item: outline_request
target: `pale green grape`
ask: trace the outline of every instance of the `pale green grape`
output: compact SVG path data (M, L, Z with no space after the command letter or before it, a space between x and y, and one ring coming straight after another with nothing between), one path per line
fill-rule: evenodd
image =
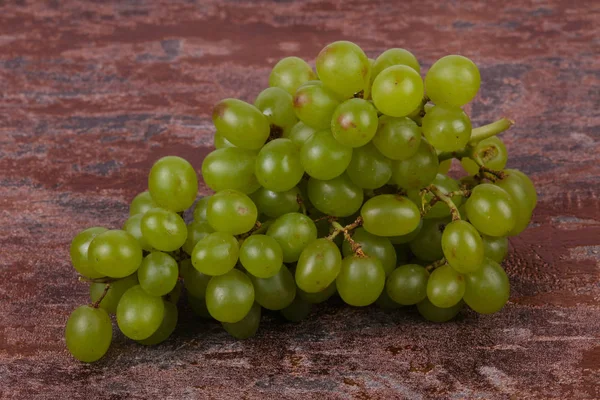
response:
M272 237L265 235L256 234L251 236L244 240L239 251L239 258L242 265L250 275L260 278L269 278L277 274L282 267L283 259L283 252L278 242Z
M362 204L364 196L363 190L351 181L347 175L344 174L330 180L320 180L313 178L309 179L307 187L308 197L312 205L318 210L327 215L338 217L344 217L352 215L358 211Z
M441 244L442 233L446 224L450 222L449 219L428 219L423 221L422 227L418 234L413 239L410 243L410 249L417 258L429 262L439 260L444 256Z
M448 265L444 265L432 271L427 284L427 297L431 302L434 305L441 308L446 308L451 307L460 302L465 292L465 278Z
M174 289L178 279L179 272L177 262L168 254L160 252L152 252L145 257L137 273L140 285L144 291L153 296L162 296L166 295Z
M153 199L149 191L144 191L135 196L130 205L129 214L131 216L138 214L143 214L150 209L158 206Z
M249 277L238 269L233 269L225 274L212 277L208 284L206 292L206 305L209 312L212 317L221 322L235 323L243 319L251 309L255 299L255 293L253 285Z
M281 247L283 254L283 261L287 263L297 261L303 249L317 238L317 230L313 221L308 217L299 213L289 213L283 215L275 220L269 227L267 231L267 235L275 239Z
M411 157L405 160L400 160L392 162L392 170L393 180L401 187L405 189L420 189L430 184L435 178L438 172L439 162L437 154L435 150L427 141L422 139L420 142L417 152Z
M180 273L184 281L184 285L188 294L196 298L203 299L205 298L207 285L211 278L211 276L202 273L193 266L191 259L186 259L180 262Z
M92 227L80 232L73 239L70 248L70 256L73 266L78 273L85 277L92 279L99 278L105 276L101 273L93 269L91 260L88 257L88 251L90 244L95 237L107 231L107 229L102 227Z
M396 236L408 234L416 229L420 220L420 214L418 209L413 202L407 198L402 196L388 194L390 195L379 195L372 198L365 202L361 209L361 213L364 229L370 233L379 236Z
M229 233L221 232L215 232L206 236L197 243L192 252L192 263L195 268L204 274L213 276L216 275L221 275L226 273L233 269L237 262L239 254L239 245L237 239Z
M298 89L293 98L293 104L296 115L301 122L317 130L330 129L331 120L334 112L340 102L336 94L323 86L321 82L303 86Z
M420 314L426 319L432 322L438 322L436 323L446 322L452 319L459 313L463 306L462 300L455 305L447 308L441 308L434 305L429 301L426 297L424 300L417 304L417 308Z
M381 187L387 183L392 176L392 162L377 150L377 149L371 142L364 146L353 149L352 158L347 168L347 175L355 184L364 189L375 189Z
M420 232L422 228L423 224L422 218L419 222L418 226L412 231L411 232L404 235L396 236L392 236L388 237L388 238L393 245L397 245L406 244L412 241Z
M296 296L296 284L292 275L286 266L282 266L276 274L267 278L260 278L250 275L249 276L252 282L255 292L255 301L263 307L269 310L280 310L290 305Z
M187 238L187 229L184 219L176 213L160 208L154 208L144 214L141 221L141 230L144 240L153 248L163 251L173 251L179 249L185 242Z
M364 91L368 88L370 81L370 64L367 57L360 47L351 42L345 41L338 41L330 44L321 50L316 59L316 68L319 78L323 83L327 87L343 98L351 98L354 94Z
M187 225L187 237L185 242L181 248L189 255L191 255L195 246L198 242L209 234L215 231L210 224L206 221L201 221L195 220Z
M143 213L140 213L130 216L124 224L122 229L127 232L135 238L141 246L142 250L147 251L151 251L152 247L143 236L141 228L141 222L144 215Z
M256 160L255 169L255 174L260 184L266 189L278 192L290 190L297 185L302 178L304 171L300 158L300 151L294 143L289 139L280 138L267 143L260 151Z
M205 196L201 198L196 202L193 212L193 217L195 221L207 221L207 215L208 201L210 200L211 196Z
M337 291L344 302L353 306L366 306L375 302L383 291L385 284L385 272L379 260L374 257L361 257L354 255L343 258L341 269L337 277L336 282Z
M346 169L350 163L352 156L352 148L341 144L334 138L330 131L322 131L314 133L310 138L308 138L301 149L301 162L304 169L311 177L322 180L327 180L332 179L342 174Z
M340 252L337 246L331 241L325 238L314 240L314 241L306 246L301 253L296 267L295 276L296 283L301 290L310 293L314 293L324 291L336 278L341 269L342 260Z
M135 273L127 277L109 283L109 288L99 305L99 307L105 310L110 314L115 314L120 299L125 292L130 288L138 284L137 274ZM93 304L102 297L107 285L106 283L97 283L95 282L90 284L90 300Z
M342 144L351 147L360 147L366 145L373 137L377 131L378 123L377 109L368 101L358 98L354 98L345 101L338 106L333 114L331 121L331 131L335 139Z
M257 97L254 104L267 118L270 125L271 132L280 136L284 136L288 134L291 129L298 121L293 106L293 100L292 95L281 88L275 87L269 87L261 92Z
M402 305L409 305L416 304L424 300L427 296L427 284L429 277L429 272L422 266L414 264L408 264L397 267L388 277L386 283L386 291L389 297L395 302Z
M406 160L414 156L417 152L420 146L421 140L421 128L413 121L406 117L401 117L397 118L383 115L379 119L377 132L373 138L372 142L383 155L388 158L394 160Z
M448 105L436 105L430 109L422 119L422 130L425 137L433 147L441 151L450 152L461 150L466 146L470 139L472 129L470 119L459 107Z
M489 314L497 312L505 305L509 298L510 294L510 286L508 278L505 272L499 264L492 260L486 258L480 269L465 276L466 284L466 289L464 295L464 300L467 305L475 311L482 314Z
M508 155L506 147L498 137L494 136L483 140L476 144L470 151L470 158L461 158L461 164L465 171L471 175L476 175L479 171L479 165L472 159L477 159L480 163L488 168L495 170L503 170L507 162Z
M154 163L148 177L148 183L149 191L155 203L161 207L176 212L184 211L192 205L196 198L198 190L198 181L196 173L192 165L182 157L168 156L160 159Z
M481 233L491 236L507 236L515 226L517 215L517 211L511 195L500 187L490 184L484 183L475 187L465 205L466 212L469 220L474 227Z
M253 228L256 223L258 215L258 211L255 204L248 196L241 192L231 189L218 192L212 196L208 203L207 212L207 218L209 223L216 231L229 233L233 235L238 235L247 232Z
M439 164L438 173L446 175L450 169L452 165L452 159L446 159L448 160L441 161Z
M261 314L261 307L256 302L251 308L247 315L241 320L234 323L222 322L223 328L232 336L237 339L242 340L250 338L255 336L260 324Z
M299 199L302 198L300 190L296 187L286 191L280 192L275 192L261 187L260 189L250 195L250 197L256 205L259 214L263 214L271 218L276 218L284 214L298 211L300 207Z
M137 285L126 291L121 298L118 305L116 314L118 327L125 336L135 340L141 340L149 338L159 327L163 321L165 309L164 302L162 298L150 295L143 290L141 286Z
M445 175L437 174L432 183L434 185L444 194L448 194L459 190L460 186L457 181ZM439 201L434 204L424 216L425 219L446 217L451 215L450 209L447 204L441 201ZM420 206L422 201L419 190L413 189L407 192L408 197L416 204ZM455 195L457 196L452 196L452 201L457 208L463 203L463 196ZM424 196L425 203L431 202L434 196L431 192L427 192Z
M87 306L80 306L71 314L67 322L65 332L65 339L67 348L74 358L84 362L93 362L103 357L107 352L112 340L112 324L110 318L104 309Z
M498 263L502 262L506 256L508 252L508 239L505 237L495 237L484 235L482 235L482 240L484 248L484 256Z
M412 68L418 73L420 73L420 66L415 56L407 50L400 48L391 48L380 54L374 62L371 75L371 82L373 82L380 73L387 68L396 65L404 65Z
M220 132L216 131L213 139L215 148L218 149L229 147L237 147L234 145L225 138Z
M388 238L374 235L368 232L363 228L356 228L352 234L352 239L361 246L362 251L367 255L377 258L381 263L387 277L396 267L396 252L392 244ZM348 256L354 253L353 252L350 244L348 241L344 241L342 247L342 252L343 256Z
M261 148L269 136L270 132L269 120L259 109L252 105L238 99L228 98L221 101L215 105L212 115L212 119L217 131L235 146L246 149L257 149Z
M427 94L435 104L447 104L460 107L466 104L472 100L478 92L480 85L480 74L476 65L469 59L465 57L457 55L448 55L436 61L427 72L425 80L425 85Z
M303 147L302 146L309 137L313 135L316 131L315 129L305 124L301 121L298 121L292 128L287 136L283 136L289 139L299 148Z
M484 246L480 234L469 222L458 220L449 223L445 228L442 237L441 243L444 256L450 266L460 273L466 273L476 271L482 266L484 255Z
M316 79L316 76L311 67L303 60L297 57L287 57L280 60L273 68L269 77L269 86L274 87L278 87L286 90L289 94L294 95L299 86L309 81Z
M168 339L175 329L177 324L178 318L178 310L176 305L168 301L164 301L164 315L163 320L161 324L158 328L151 336L147 338L142 340L138 340L137 342L143 345L156 345L163 342Z
M509 236L515 236L525 230L529 224L533 210L532 205L532 201L530 197L525 183L519 175L513 173L507 172L504 178L498 180L493 184L505 190L509 194L513 201L515 214L515 225L509 233Z
M142 250L138 242L133 236L126 232L121 230L109 230L95 236L89 245L88 252L88 265L92 270L97 272L101 276L107 276L113 278L122 278L132 274L137 270L142 261Z
M312 304L304 300L297 296L291 304L287 307L281 310L280 312L285 319L292 322L298 322L306 318L310 313L312 306Z
M202 164L202 173L204 181L208 187L215 191L219 191L227 189L235 189L247 194L251 193L258 189L260 186L255 175L255 164L257 153L254 151L237 148L223 148L214 151L207 155Z
M423 82L418 72L410 67L403 65L396 65L387 68L380 72L373 82L372 89L372 97L375 105L379 111L386 115L397 117L407 116L420 105L424 95Z
M519 176L522 180L523 185L527 193L527 197L530 199L531 209L533 210L537 203L537 195L535 187L533 183L529 177L521 171L514 169L507 169L503 172L507 173L512 174Z

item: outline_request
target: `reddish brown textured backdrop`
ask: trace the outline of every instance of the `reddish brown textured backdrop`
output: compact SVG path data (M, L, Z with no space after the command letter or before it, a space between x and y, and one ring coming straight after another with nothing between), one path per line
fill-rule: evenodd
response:
M445 1L201 1L139 0L117 1L0 0L0 397L7 399L59 398L66 399L326 398L485 399L600 399L600 98L600 8L595 1ZM413 51L425 67L444 54L459 53L472 58L481 68L482 90L469 109L476 126L506 114L518 124L503 137L511 154L509 164L532 175L541 198L529 229L511 242L511 255L504 264L512 283L511 300L502 312L487 317L464 311L455 322L439 325L424 322L413 312L346 308L335 304L321 307L305 322L290 325L268 315L257 338L241 342L230 339L217 324L199 322L184 311L181 324L171 339L156 348L142 348L117 333L107 357L93 366L74 361L64 349L63 328L71 309L87 301L87 286L78 282L68 259L68 243L78 231L92 225L119 227L125 219L129 200L145 188L147 171L158 157L171 154L187 157L198 169L211 146L211 106L222 97L238 97L250 101L266 85L269 70L282 56L297 55L312 61L322 46L339 38L357 42L373 57L388 47L405 47Z

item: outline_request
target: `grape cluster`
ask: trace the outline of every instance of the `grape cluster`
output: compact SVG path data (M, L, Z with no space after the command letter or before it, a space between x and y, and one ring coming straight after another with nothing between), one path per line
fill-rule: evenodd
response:
M202 162L202 179L215 193L196 202L192 222L186 225L181 213L195 203L199 184L192 164L179 157L163 157L153 165L148 178L148 190L132 199L129 218L120 229L90 228L76 235L71 246L71 260L76 270L90 283L91 304L76 308L66 324L66 345L75 358L91 363L105 355L112 338L111 314L115 314L118 328L126 336L146 346L162 342L175 330L178 314L177 303L184 286L190 307L200 316L217 320L232 336L243 339L256 334L263 309L279 311L289 321L298 321L308 316L312 306L336 295L352 307L374 304L387 308L415 305L422 316L438 323L452 319L465 304L476 312L486 314L499 311L509 299L509 279L500 264L509 250L507 237L517 235L527 227L537 200L533 182L519 170L505 169L508 152L497 135L513 124L505 118L473 130L469 117L462 109L479 91L480 75L475 63L465 57L449 54L433 64L422 81L418 60L407 49L389 49L373 61L354 43L342 41L325 46L316 59L316 75L306 61L290 56L277 63L269 76L269 86L251 104L235 99L224 99L214 107L215 148ZM458 181L447 175L452 159L459 159L467 175Z

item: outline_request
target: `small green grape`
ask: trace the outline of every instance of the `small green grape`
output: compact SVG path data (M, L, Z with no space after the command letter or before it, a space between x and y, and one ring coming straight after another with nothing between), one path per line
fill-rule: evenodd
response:
M260 278L269 278L276 275L282 267L283 259L283 252L278 242L270 236L257 234L246 238L240 247L239 258L242 265L250 275Z
M405 160L409 159L415 155L419 149L421 141L421 128L413 121L406 117L393 117L382 115L379 119L377 132L372 141L376 148L386 157L393 160Z
M296 145L289 139L280 138L269 142L261 149L256 160L255 170L255 174L260 184L266 189L278 192L290 190L296 186L302 178L304 171L300 158L300 152Z
M255 297L255 293L253 285L249 277L238 269L233 269L225 274L212 277L208 284L206 292L206 305L209 312L212 317L221 322L235 323L242 320L248 313L254 303Z
M275 192L261 187L260 189L250 195L257 208L259 214L263 214L271 218L276 218L287 213L296 212L300 209L300 205L299 201L302 197L300 190L296 187L286 191L280 192Z
M393 180L401 187L405 189L420 189L430 184L435 178L438 172L439 166L439 162L437 154L435 150L427 141L422 139L420 142L417 152L411 157L405 160L397 160L392 163L392 172Z
M466 212L469 220L474 227L481 233L491 236L507 236L515 226L517 216L513 200L509 193L497 186L485 183L475 187L465 205Z
M99 307L105 310L110 314L115 314L120 299L127 290L132 287L138 285L138 280L137 275L135 273L129 276L110 283L109 288L99 305ZM100 283L94 282L90 284L90 300L93 304L100 299L104 293L107 285L106 283Z
M112 339L112 324L110 318L105 310L101 308L95 308L88 306L80 306L71 314L67 322L65 330L65 337L66 345L70 353L77 359L84 362L93 362L98 360L104 356L110 346Z
M239 247L238 240L230 234L225 232L215 232L206 236L197 243L192 252L192 263L195 268L204 274L213 276L225 274L235 267L239 254Z
M187 237L185 242L182 247L186 254L191 255L196 244L202 239L211 233L215 231L210 224L206 221L201 221L195 220L187 225Z
M335 139L342 144L351 147L360 147L365 145L372 139L376 132L378 127L378 120L377 111L373 105L368 101L358 98L354 98L345 101L338 106L333 114L331 121L331 131Z
M455 305L447 308L442 308L438 307L431 303L429 299L425 298L424 300L417 304L417 308L419 313L426 319L432 322L440 323L449 321L455 317L459 313L463 306L462 300Z
M343 98L350 98L356 93L364 91L368 88L370 81L370 64L367 57L360 47L351 42L345 41L338 41L330 44L321 50L316 59L316 68L319 78L323 83L327 87Z
M508 155L506 147L498 137L494 136L483 140L477 143L470 151L470 157L462 158L461 161L462 168L469 174L474 175L479 172L479 165L473 160L476 159L483 165L488 168L495 170L503 170L507 162Z
M185 242L187 238L187 227L183 218L176 213L165 209L158 208L154 208L144 214L141 221L141 230L144 240L153 248L163 251L173 251L179 249Z
M196 298L203 299L205 298L207 285L212 276L204 274L196 269L192 264L191 259L186 259L180 262L180 273L184 281L184 285L188 294Z
M107 231L107 229L102 227L92 227L78 233L71 242L70 251L70 256L73 266L78 273L87 278L94 279L106 276L101 273L93 269L91 260L88 257L88 252L90 244L95 237Z
M427 297L433 305L443 308L451 307L460 302L465 292L465 278L448 265L444 265L432 271L427 284Z
M484 248L484 256L498 263L502 262L506 256L508 252L508 239L505 237L493 237L485 235L482 235L482 240Z
M287 307L281 310L280 312L285 319L291 322L298 322L306 318L310 313L312 306L312 304L304 300L297 296L291 304Z
M489 314L497 312L505 305L509 298L510 294L510 286L508 278L505 272L499 264L492 260L486 258L480 269L465 276L466 283L466 287L464 295L464 300L467 305L475 311L481 314Z
M266 278L260 278L249 275L255 291L255 301L263 307L270 310L280 310L290 305L293 301L296 295L296 285L293 276L286 266L281 266L278 272L273 276Z
M344 174L329 180L320 180L311 177L308 182L307 189L309 200L316 209L327 215L338 217L345 217L355 214L360 208L364 198L363 190L351 181L347 175Z
M163 342L168 339L175 329L177 324L178 318L178 310L176 305L168 301L164 301L164 315L163 320L161 324L155 332L149 337L145 339L136 341L139 343L148 346L156 345Z
M347 175L355 184L364 189L376 189L382 187L389 181L392 176L392 162L377 150L377 149L371 142L364 146L353 149L352 158L347 168Z
M214 151L207 155L202 164L202 173L204 181L208 187L217 192L228 189L232 189L240 191L246 194L252 193L260 187L255 174L255 163L257 155L255 151L238 148L224 148Z
M135 196L130 205L129 214L131 216L138 214L143 214L150 209L158 206L153 199L149 191L144 191Z
M207 221L207 215L208 201L210 200L211 196L204 196L198 200L194 208L193 213L193 217L195 221Z
M350 163L352 156L352 148L341 144L334 138L330 131L321 131L313 134L304 144L301 149L301 162L304 169L311 177L322 180L327 180L332 179L342 174L346 169Z
M418 72L410 67L403 65L396 65L387 68L380 72L373 82L372 89L372 97L375 105L379 111L386 115L394 117L400 117L407 116L421 104L424 94L423 82Z
M384 70L389 67L397 65L404 65L413 69L418 73L420 73L420 66L415 56L407 50L400 48L391 48L380 54L374 62L371 75L371 82L373 82L378 75Z
M366 306L375 302L383 291L385 284L385 272L379 260L374 257L361 257L354 255L343 258L341 269L337 277L336 282L337 291L344 302L353 306Z
M138 242L141 247L143 251L151 251L152 247L143 236L141 228L141 222L144 215L145 214L140 213L130 216L124 224L122 229L127 232L135 238Z
M518 176L522 179L522 183L527 193L527 197L530 199L531 209L533 210L537 204L537 195L535 187L533 183L529 177L521 171L514 169L507 169L503 171L506 173L513 174Z
M125 336L135 340L141 340L149 338L153 333L157 331L163 320L165 307L162 298L150 295L143 290L141 286L136 285L125 292L121 298L118 305L116 314L118 327Z
M299 148L301 148L308 138L313 135L316 131L315 129L305 124L301 121L298 121L292 128L287 136L283 136L289 139Z
M504 178L498 180L493 184L505 190L509 194L513 201L515 214L515 225L509 233L510 236L515 236L525 230L529 224L533 209L531 206L532 202L525 184L520 176L509 172L505 174Z
M418 234L413 239L410 243L410 249L416 257L427 262L435 261L440 259L444 256L441 244L442 234L447 223L450 223L449 219L428 219L423 221L422 227Z
M304 248L301 253L296 267L295 278L298 287L304 291L310 293L316 293L325 290L337 277L341 267L342 261L341 255L337 246L331 241L325 238L315 240Z
M424 300L427 296L427 285L429 277L429 272L422 266L414 264L408 264L396 268L388 277L386 283L386 291L390 298L395 302L402 305L409 305L416 304Z
M445 228L442 237L441 243L444 256L450 266L460 273L466 273L475 271L482 267L484 256L484 246L480 234L469 222L458 220L449 223Z
M88 252L88 266L102 276L107 276L113 278L122 278L132 274L137 270L142 261L142 250L138 242L133 236L126 232L121 230L109 230L95 236L89 245Z
M320 81L315 84L305 85L299 88L295 94L293 100L293 104L296 115L301 122L317 130L330 129L332 115L340 102L336 94L324 87Z
M352 238L356 243L360 245L362 250L367 256L371 256L377 258L381 263L387 277L396 267L396 260L397 262L396 252L389 238L377 236L368 232L363 228L358 228L353 231ZM344 241L342 247L342 253L345 257L353 254L352 247L348 241Z
M281 88L275 87L269 87L261 92L257 97L254 104L267 118L272 132L285 136L298 121L293 106L293 100L292 95Z
M179 272L177 262L168 254L160 252L152 252L145 257L138 271L138 277L140 285L144 291L153 296L164 296L174 289L178 279Z
M207 209L207 218L209 223L216 231L229 233L233 235L237 235L248 232L255 226L258 215L258 211L253 201L246 195L241 192L232 189L228 189L214 194L209 201Z
M148 183L149 191L155 203L161 207L174 212L178 212L186 210L192 205L196 198L198 190L198 181L196 173L192 165L182 157L168 156L160 159L153 165L148 178Z
M334 280L328 287L323 290L319 292L314 293L310 293L306 292L299 288L297 288L297 297L299 297L303 300L309 303L313 304L317 304L325 302L335 294L337 293L336 285Z
M308 217L299 213L289 213L283 215L275 220L269 227L267 231L267 235L272 237L278 242L282 249L283 255L283 261L287 263L297 261L303 249L317 238L317 230L313 221Z
M446 160L440 161L438 171L439 174L443 174L446 175L449 171L452 165L452 159L448 159Z
M270 132L269 120L259 109L252 105L238 99L228 98L221 101L215 105L212 115L213 122L217 130L221 134L230 142L239 148L255 150L261 148L269 136Z
M290 95L294 95L299 86L309 81L316 79L316 76L311 67L303 60L297 57L287 57L280 60L273 68L269 77L269 86L282 88L287 91Z
M412 201L405 197L397 195L378 195L366 201L362 207L361 212L364 229L370 233L379 236L396 236L408 234L416 229L420 220L420 214L418 209Z
M435 104L447 104L460 107L466 104L472 100L478 92L480 85L480 74L476 65L469 59L465 57L457 55L448 55L436 61L427 72L425 80L425 86L427 94Z
M470 119L459 107L448 105L436 105L429 110L423 118L422 123L422 130L425 137L433 147L440 151L451 152L461 150L466 146L470 139L472 129Z
M247 315L241 320L234 323L222 322L222 326L230 335L237 339L242 340L250 338L255 336L259 328L261 316L261 307L259 304L255 303L251 308Z
M444 194L448 194L452 192L460 190L460 186L458 182L448 176L438 173L432 183L434 185ZM439 201L434 204L424 216L425 219L438 218L446 217L451 215L451 211L447 204L441 201ZM416 204L420 206L422 202L420 191L416 189L407 190L407 196ZM457 195L452 197L452 201L457 208L462 204L463 196ZM423 196L425 203L430 203L435 196L430 192L428 192Z

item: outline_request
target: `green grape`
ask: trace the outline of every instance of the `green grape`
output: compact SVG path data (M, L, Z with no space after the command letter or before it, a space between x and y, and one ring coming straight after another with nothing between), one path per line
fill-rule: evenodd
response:
M321 238L313 241L305 247L300 256L296 267L295 276L296 283L300 289L308 293L316 293L325 290L337 277L341 267L342 261L340 252L336 244L325 238Z
M110 318L105 310L84 305L79 307L70 315L65 328L65 339L67 348L73 357L82 362L93 362L98 360L104 356L110 346L112 339L112 324Z
M432 322L440 323L449 321L455 317L459 313L463 306L463 302L461 301L455 305L447 308L441 308L436 306L431 303L429 299L425 298L424 300L417 304L417 308L419 313L426 319Z
M186 211L194 202L196 198L198 190L198 179L195 171L192 165L183 158L174 156L168 156L160 159L154 163L148 177L148 183L149 191L153 199L158 206L174 212Z
M505 190L509 194L513 201L516 221L513 229L509 232L509 236L515 236L525 230L529 224L533 210L531 206L532 202L528 195L529 195L525 184L520 176L510 172L505 174L504 178L498 180L493 184Z
M251 279L244 273L236 269L233 269L225 274L212 277L208 284L206 292L206 306L211 316L215 319L221 322L235 323L243 319L251 309L255 299L255 292Z
M237 235L248 232L255 226L258 215L257 207L249 197L243 193L232 189L229 189L218 192L212 196L208 203L207 212L207 218L209 223L216 231L229 233L233 235Z
M416 304L424 300L427 296L427 285L429 277L429 272L422 266L415 264L409 264L397 267L388 277L386 283L386 291L389 297L395 302L402 305L409 305Z
M451 152L461 150L466 146L470 139L472 129L470 119L459 107L448 105L436 105L430 109L422 119L422 130L425 137L433 147L441 151Z
M443 265L432 272L427 283L427 297L433 305L443 308L451 307L459 303L465 293L465 278L448 265Z
M431 184L437 175L439 167L439 161L435 150L427 141L422 139L420 143L417 151L412 157L405 160L400 160L392 162L392 173L394 181L401 187L405 189L419 189Z
M323 86L320 81L316 84L306 85L299 88L296 93L293 99L293 104L296 115L301 122L317 130L330 129L331 121L334 112L340 102L334 93Z
M297 288L297 298L298 296L303 300L312 304L317 304L322 303L326 301L334 295L337 291L336 284L334 280L328 287L323 290L319 292L314 293L310 293L306 292L299 288Z
M386 290L383 290L382 292L376 301L375 304L382 309L387 310L394 310L402 308L403 306L397 303L390 298Z
M186 254L192 255L195 245L202 239L215 231L210 224L206 221L201 221L195 220L187 225L187 237L185 242L182 247Z
M425 80L425 85L427 94L435 104L447 104L460 107L468 103L474 98L478 91L480 86L480 74L476 65L469 59L465 57L457 55L448 55L436 61L427 72Z
M166 295L174 289L178 279L179 272L177 262L168 254L160 252L153 252L145 257L138 271L138 277L140 285L144 291L153 296L162 296Z
M165 301L169 302L176 305L178 303L181 296L183 290L183 286L179 280L178 281L172 291L171 291L166 295L163 297Z
M444 194L448 194L454 191L460 190L460 186L457 181L445 175L437 174L432 183L434 185ZM439 201L434 204L424 216L425 219L438 218L446 217L451 215L451 211L447 204L441 201ZM407 190L407 196L416 204L420 207L422 202L420 191L415 189ZM462 204L463 196L457 195L452 197L452 201L457 208ZM435 196L431 192L427 192L424 196L425 203L431 202Z
M502 262L506 256L508 252L508 239L505 237L494 237L485 235L481 235L484 248L484 256L498 263Z
M168 339L175 329L177 324L178 318L178 310L176 305L168 301L164 301L164 316L162 321L160 325L154 333L149 337L145 339L136 341L141 344L149 346L156 345L163 342Z
M290 140L281 138L269 142L261 149L256 160L255 174L260 184L267 189L278 192L290 190L297 185L302 178L304 171L300 158L300 152L296 145Z
M300 190L296 187L286 191L279 192L275 192L261 187L260 189L250 195L250 197L255 204L259 213L271 218L276 218L287 213L299 211L300 207L300 203L297 200L302 198Z
M386 157L393 160L407 160L414 156L419 149L421 141L421 128L413 121L406 117L399 117L399 118L382 115L379 119L377 132L372 141L376 148Z
M361 257L354 255L343 258L341 269L337 277L336 282L337 291L344 302L353 306L366 306L375 302L383 291L385 284L385 272L379 260L374 257Z
M527 193L527 196L530 200L530 206L532 210L534 209L537 204L537 195L535 187L533 183L529 177L521 171L514 169L507 169L503 172L510 174L513 174L518 176L522 179L522 183L524 188Z
M373 137L377 131L378 123L377 111L373 105L368 101L358 98L354 98L345 101L338 106L333 114L331 121L331 130L334 137L341 144L351 147L361 147L368 143Z
M470 196L465 205L465 209L469 220L478 231L489 236L507 236L515 226L517 214L513 200L510 194L503 189L492 184L483 183L477 186L473 189Z
M269 310L280 310L290 305L296 296L296 284L292 275L286 266L281 266L278 272L274 275L267 278L260 278L249 275L253 285L255 293L255 301L263 307Z
M313 178L309 179L307 188L309 200L314 207L321 212L327 215L338 217L344 217L352 215L360 209L364 198L364 194L362 189L351 181L347 175L344 174L330 180L321 180Z
M245 239L240 248L239 257L241 263L248 273L259 278L269 278L278 274L282 267L283 259L283 253L281 247L277 241L270 236L260 234L256 234Z
M312 306L312 304L304 300L297 296L292 303L287 307L281 310L280 312L285 319L291 322L298 322L306 318L310 313Z
M287 57L280 60L273 68L269 77L269 86L274 87L278 87L288 92L289 94L294 95L299 86L309 81L316 79L316 76L311 67L303 60L297 57Z
M212 115L212 119L217 131L225 137L229 142L238 147L245 149L257 150L261 148L269 136L270 132L269 120L259 109L252 105L238 99L228 98L221 101L215 105Z
M267 235L275 239L281 247L283 254L283 261L287 263L298 261L300 254L306 246L317 238L317 230L313 221L308 217L299 213L289 213L283 215L275 220L269 227L267 231Z
M488 168L495 170L502 170L506 165L508 156L506 148L502 141L498 137L494 136L483 140L476 144L470 151L470 157L461 158L461 164L464 170L471 175L476 175L479 171L479 165L472 159L477 159L480 163Z
M275 87L269 87L261 92L257 97L254 104L267 118L272 132L285 136L298 121L293 106L293 100L292 95L281 88Z
M345 41L338 41L330 44L321 50L316 59L316 68L319 78L325 86L336 93L343 98L351 98L354 94L364 91L368 88L370 80L370 64L367 57L360 47L351 42Z
M392 176L392 162L378 151L372 143L368 143L367 145L353 149L352 158L347 168L347 175L355 184L364 189L376 189L383 186L389 181Z
M207 213L208 203L210 199L213 196L204 196L197 201L194 207L193 214L193 219L198 222L203 221L207 221Z
M193 266L199 271L204 274L213 276L217 275L221 275L226 273L233 269L237 262L239 253L239 247L238 240L231 234L224 232L215 232L208 235L199 241L194 248L191 256Z
M298 148L301 148L308 138L312 136L316 131L315 129L305 124L301 121L298 121L292 128L289 133L286 137L292 141Z
M448 160L441 161L439 164L438 173L441 174L446 175L449 171L452 165L452 159L446 159Z
M481 314L489 314L497 312L505 305L509 298L510 294L510 286L508 278L505 272L499 264L492 260L486 258L482 267L477 271L470 273L465 276L466 284L466 289L464 295L464 300L467 305L475 311Z
M442 232L444 231L445 225L450 221L447 219L428 219L423 221L422 227L418 234L413 239L410 243L410 249L415 256L420 259L429 262L439 260L444 256L441 244Z
M241 320L234 323L222 322L222 326L230 335L237 339L242 340L250 338L255 336L259 328L261 316L261 307L256 302L251 308L247 315Z
M191 259L186 259L180 262L180 273L184 281L184 285L188 294L197 298L204 299L206 294L206 288L212 276L204 274L196 269L192 264Z
M163 251L173 251L179 249L185 242L187 238L187 227L183 218L176 213L165 209L158 208L154 208L144 214L141 221L141 230L143 237L152 248Z
M404 65L413 69L418 73L420 73L420 66L415 56L410 52L401 48L392 48L385 51L374 60L371 76L371 82L373 82L378 75L384 70L389 67L397 65Z
M423 82L418 72L410 67L403 65L396 65L387 68L380 72L373 82L372 89L372 97L375 105L379 111L386 115L394 117L400 117L407 116L420 105L424 95Z
M142 261L142 250L138 242L133 236L126 232L121 230L109 230L95 236L89 245L88 252L88 267L95 271L101 276L107 276L113 278L122 278L132 274L137 270Z
M405 197L391 194L385 194L376 196L366 201L362 207L361 212L364 229L370 233L379 236L396 236L408 234L416 229L420 220L420 214L418 209L412 201Z
M444 256L450 266L460 273L466 273L475 271L481 268L484 256L484 246L480 234L469 222L458 220L449 223L445 228L442 237L441 243Z
M116 314L118 327L125 336L135 340L141 340L149 338L159 327L162 323L164 317L165 311L164 301L159 297L153 296L145 292L140 285L136 285L125 292L121 298L118 305Z
M255 175L255 165L257 153L254 151L237 148L223 148L214 151L207 155L204 160L202 166L202 173L204 181L208 187L217 192L228 189L235 189L247 194L251 193L258 189L260 185Z
M115 314L119 302L123 294L131 287L138 285L138 281L137 274L133 274L129 276L110 283L109 288L101 302L99 303L99 307L105 310L110 314ZM104 293L107 285L106 283L99 283L93 282L90 286L90 300L93 304L100 299Z
M412 241L420 232L422 228L423 224L423 220L421 218L418 225L414 230L407 234L403 235L396 236L392 236L388 237L388 238L393 245L397 245L406 244Z
M151 251L152 247L143 236L141 228L141 222L144 215L145 214L140 213L130 216L124 224L122 229L127 232L136 239L141 247L143 251Z
M215 148L218 149L229 147L237 147L234 145L225 138L220 132L216 131L213 139Z
M377 258L381 263L387 277L396 267L396 252L389 238L377 236L368 232L363 228L357 228L352 235L352 239L361 246L362 251L368 256ZM342 253L344 257L353 254L352 247L348 241L344 241L342 247Z
M99 235L107 231L107 229L102 227L92 227L78 233L72 240L70 248L70 256L73 266L78 273L87 278L94 279L106 276L95 270L92 266L92 260L88 258L88 250L93 239Z
M188 303L194 314L204 319L212 320L212 317L208 311L206 304L205 298L198 298L189 294L187 297Z
M304 144L301 149L301 163L306 172L312 177L322 180L327 180L332 179L342 174L346 169L350 163L352 156L352 148L341 144L334 138L330 131L320 131L312 135Z
M144 191L135 196L130 205L129 214L131 216L138 214L143 214L152 208L158 207L157 203L153 200L151 195L149 191Z

